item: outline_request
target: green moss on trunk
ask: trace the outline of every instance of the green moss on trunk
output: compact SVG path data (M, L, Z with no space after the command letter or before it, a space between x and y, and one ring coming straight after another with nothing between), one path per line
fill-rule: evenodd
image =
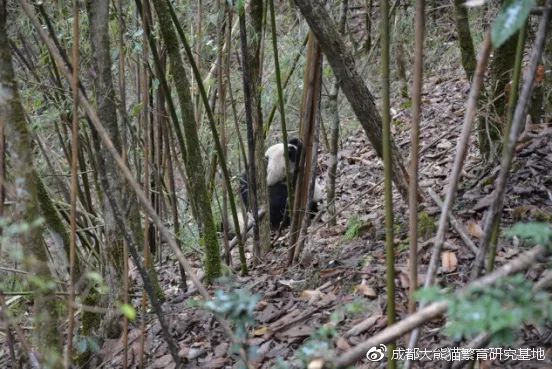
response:
M185 134L187 153L186 171L191 181L191 191L190 198L195 198L197 202L197 210L202 228L203 244L205 248L205 279L208 284L221 275L221 258L220 249L213 220L212 211L205 179L201 173L205 173L195 122L193 105L190 93L190 86L180 54L180 49L176 34L175 28L170 17L169 10L165 0L152 0L158 17L158 22L166 47L169 58L170 66L179 101Z
M50 231L56 233L62 240L67 259L70 260L70 238L61 218L56 210L48 191L40 177L37 177L37 186L38 198L40 205L40 209L42 214L45 219L45 222ZM78 258L78 254L76 254L75 265L75 281L79 279L81 267Z
M43 359L48 362L53 361L51 368L62 368L61 353L62 348L55 291L48 286L54 285L48 265L49 260L45 244L42 239L41 228L36 223L40 216L38 204L37 176L34 168L28 128L16 83L5 24L6 16L4 7L0 7L0 110L4 120L7 148L10 154L15 200L13 215L15 222L31 226L18 234L20 244L27 259L27 263L30 274L37 278L42 283L34 286L34 333L32 339Z

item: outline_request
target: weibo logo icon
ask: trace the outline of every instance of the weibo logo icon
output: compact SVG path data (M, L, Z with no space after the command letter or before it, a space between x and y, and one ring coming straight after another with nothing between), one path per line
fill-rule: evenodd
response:
M387 353L387 348L385 345L381 344L380 343L379 347L373 347L368 350L366 354L366 358L370 361L374 362L375 361L380 361L384 358L386 351Z

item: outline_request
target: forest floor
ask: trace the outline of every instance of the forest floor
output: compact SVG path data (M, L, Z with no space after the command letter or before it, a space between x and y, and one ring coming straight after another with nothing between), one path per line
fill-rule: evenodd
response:
M363 130L346 118L341 125L351 127L343 139L338 171L337 198L337 226L324 225L329 216L325 212L319 221L312 226L301 264L288 269L286 246L278 246L265 258L266 262L252 269L247 277L236 277L241 286L247 286L262 298L254 314L255 322L250 328L250 345L258 346L257 357L251 361L258 368L274 367L277 357L299 367L297 349L335 313L341 314L334 343L338 355L384 329L386 325L386 283L383 184L383 165L369 143ZM443 199L454 159L456 144L462 126L469 85L465 77L445 80L433 76L424 84L420 149L420 185L424 190L431 189ZM502 231L516 221L549 220L552 216L552 132L543 125L527 126L521 138L508 183L503 212ZM181 356L188 360L187 368L228 368L236 366L230 353L229 341L211 314L190 304L178 289L179 272L175 261L163 265L158 271L169 300L163 307L173 335L179 342ZM464 233L477 245L482 233L482 220L489 206L498 165L489 168L480 161L475 142L476 132L472 131L471 143L453 212ZM396 277L395 281L397 320L403 319L408 314L408 206L394 190ZM452 226L446 236L447 262L440 267L437 278L439 285L458 289L469 283L474 254ZM526 324L517 332L514 350L522 347L543 348L549 357L544 361L485 361L478 364L480 368L518 368L551 367L548 332ZM440 207L427 195L423 207L426 215L420 233L420 268L419 283L423 284L433 245L431 241L440 215ZM146 351L149 358L149 368L173 368L172 360L160 335L160 327L155 318L147 323ZM411 112L404 101L395 101L392 112L394 140L406 158L410 149ZM424 326L418 347L432 351L442 347L461 347L442 333L447 320L439 317ZM496 260L498 266L506 263L523 251L518 242L505 238L501 231ZM122 340L117 340L102 349L108 367L120 367ZM139 328L135 326L130 331L129 360L136 362L139 349ZM544 270L544 265L535 265L525 275L529 281L539 280ZM424 359L413 366L431 368L439 366L438 362ZM363 360L356 367L375 368L382 364ZM346 313L345 305L358 302L362 309ZM328 156L324 152L318 160L324 172ZM399 348L408 347L404 337L396 342ZM211 291L222 286L213 286Z

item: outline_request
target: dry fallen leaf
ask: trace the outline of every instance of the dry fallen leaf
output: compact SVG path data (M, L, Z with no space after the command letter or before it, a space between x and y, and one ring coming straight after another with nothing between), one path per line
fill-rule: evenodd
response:
M283 285L293 289L294 287L295 286L299 284L304 282L304 280L300 280L298 281L291 279L287 280L279 280L278 282Z
M320 369L324 367L324 361L322 358L318 358L313 360L308 364L307 368L310 369Z
M305 301L309 300L313 298L317 299L322 293L318 290L304 290L297 299L300 300Z
M468 232L473 236L473 237L480 238L483 236L483 231L480 225L475 221L472 220L468 222L467 227Z
M449 273L455 271L457 267L457 257L456 257L455 253L454 253L450 251L444 251L441 258L442 264L442 268L445 273Z
M268 302L267 302L263 300L260 300L256 307L257 312L258 311L264 311L264 309L268 306Z
M336 344L337 348L338 348L343 351L348 351L351 347L347 340L343 337L339 337L337 340Z
M267 326L265 326L255 330L253 333L254 336L262 336L266 334L269 330L269 327Z
M367 297L371 298L375 298L378 296L377 295L374 289L368 285L364 284L360 284L355 287L356 291Z

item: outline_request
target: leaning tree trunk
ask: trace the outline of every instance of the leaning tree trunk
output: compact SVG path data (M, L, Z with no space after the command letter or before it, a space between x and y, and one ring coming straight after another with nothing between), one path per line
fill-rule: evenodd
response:
M375 104L373 95L369 91L362 78L357 72L354 60L345 45L329 15L323 5L317 0L294 0L320 44L335 74L339 80L341 89L347 98L367 136L378 155L382 158L382 119ZM406 202L408 198L408 174L402 162L402 158L396 146L392 140L392 158L393 180L398 190Z
M167 49L172 74L180 105L186 141L187 155L186 170L191 182L191 192L190 197L196 199L197 209L202 227L202 233L205 249L205 280L210 283L221 274L221 255L215 228L210 201L205 179L202 173L205 173L200 148L198 135L195 124L193 103L190 93L190 86L181 57L176 31L171 19L168 6L165 0L152 0L158 17L160 30Z
M43 286L49 286L53 279L48 266L48 257L45 245L42 241L41 227L36 223L40 215L37 191L37 175L32 164L32 154L29 135L23 108L16 85L5 23L6 19L6 9L4 1L0 1L0 115L5 123L5 129L7 149L11 156L11 172L13 176L15 195L15 205L13 209L14 220L20 224L31 225L28 229L18 233L19 241L24 253L29 259L29 269L31 274L43 283L42 287L34 286L34 295L35 325L33 341L38 346L41 357L46 361L54 359L56 354L59 359L62 349L61 336L58 327L58 308L54 290ZM53 368L63 368L62 363L60 359L54 361Z
M263 118L261 100L261 85L262 77L261 72L262 68L261 61L261 45L263 18L263 0L251 0L249 7L249 15L252 28L248 38L249 67L250 77L254 143L256 175L257 195L258 208L265 208L269 214L269 195L266 178L266 165L264 143ZM259 229L261 256L265 254L269 251L270 243L270 217L266 216L259 220Z
M92 65L97 75L94 79L94 83L97 106L98 116L118 152L121 152L122 144L121 138L117 124L117 117L115 101L115 93L112 76L108 28L109 12L109 0L89 0L87 7L90 23L90 41L92 49ZM100 335L107 338L118 338L122 332L121 321L114 304L122 298L123 254L122 234L117 226L112 208L106 195L103 199L104 227L105 242L102 252L103 263L106 269L104 276L110 289L109 294L106 295L107 301L97 301L108 308L108 313L102 316ZM107 149L101 148L95 155L103 159L96 161L106 163L102 169L98 163L99 176L105 176L116 200L121 204L122 183L115 163L109 156ZM93 140L100 140L96 136ZM95 144L97 150L99 142Z

